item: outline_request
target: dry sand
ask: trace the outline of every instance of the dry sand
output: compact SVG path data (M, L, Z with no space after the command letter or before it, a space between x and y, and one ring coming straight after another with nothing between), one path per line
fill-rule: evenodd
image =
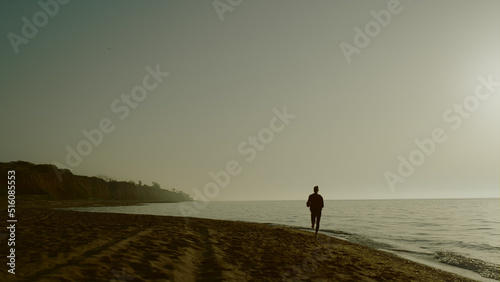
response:
M77 212L24 205L18 208L17 217L16 275L7 274L6 255L2 255L0 281L42 281L46 282L61 281L254 281L472 281L465 278L410 261L385 252L322 235L315 236L310 232L260 224L216 220L159 216ZM1 246L2 254L7 254L6 239L2 238Z

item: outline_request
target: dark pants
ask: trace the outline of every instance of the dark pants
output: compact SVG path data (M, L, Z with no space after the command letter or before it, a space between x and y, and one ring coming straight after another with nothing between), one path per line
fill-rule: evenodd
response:
M311 210L311 221L313 229L316 221L316 233L318 232L320 223L321 215L321 210L317 211L315 211Z

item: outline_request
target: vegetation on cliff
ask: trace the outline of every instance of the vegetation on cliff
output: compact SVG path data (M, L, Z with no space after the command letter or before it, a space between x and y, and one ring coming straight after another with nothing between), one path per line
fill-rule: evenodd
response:
M151 185L146 185L141 182L137 183L130 181L118 181L105 176L93 177L74 175L70 170L60 169L53 165L45 164L39 165L21 161L6 163L0 163L0 169L1 175L7 175L7 171L11 170L15 170L16 192L16 196L36 197L36 196L48 198L55 200L115 200L149 202L179 202L192 200L187 193L173 189L171 190L162 189L159 184L155 182ZM7 184L4 180L0 185L6 191Z

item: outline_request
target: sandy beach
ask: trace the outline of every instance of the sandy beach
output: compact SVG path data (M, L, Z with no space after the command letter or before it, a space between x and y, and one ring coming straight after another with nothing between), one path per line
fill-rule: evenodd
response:
M6 256L2 255L1 262L4 268L0 276L0 281L40 281L44 282L63 281L472 281L462 277L413 262L388 253L322 235L315 236L310 232L261 224L216 220L159 216L80 212L50 209L45 205L30 205L20 203L17 214L16 261L16 275L7 273ZM4 237L2 237L2 254L8 253Z

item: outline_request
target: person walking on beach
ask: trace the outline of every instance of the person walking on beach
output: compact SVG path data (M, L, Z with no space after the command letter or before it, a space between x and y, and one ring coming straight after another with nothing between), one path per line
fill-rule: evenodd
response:
M315 192L309 196L308 200L306 204L310 209L311 215L312 230L314 226L316 222L316 230L315 234L317 235L319 228L322 208L324 207L324 202L322 197L319 193L318 195L319 187L315 186L313 190Z

